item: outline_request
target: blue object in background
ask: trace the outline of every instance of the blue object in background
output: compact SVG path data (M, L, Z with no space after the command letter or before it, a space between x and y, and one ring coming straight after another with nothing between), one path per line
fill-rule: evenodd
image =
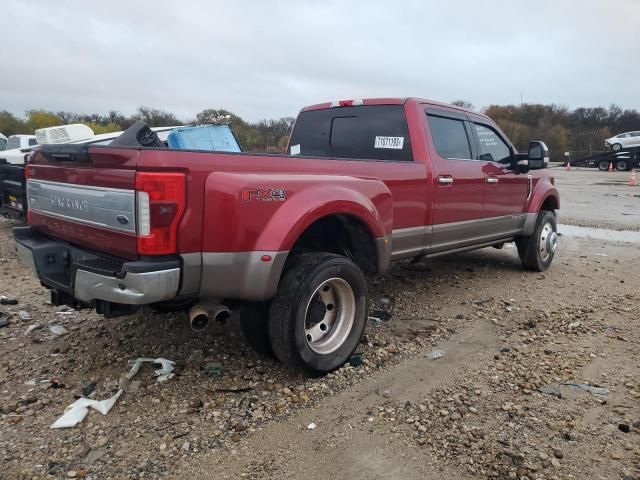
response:
M225 124L223 125L211 125L180 127L172 130L168 137L167 141L169 148L226 152L240 152L241 150L229 126Z

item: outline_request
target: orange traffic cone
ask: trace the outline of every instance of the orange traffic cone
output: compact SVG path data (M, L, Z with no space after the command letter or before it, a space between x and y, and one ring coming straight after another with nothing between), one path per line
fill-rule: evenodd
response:
M637 186L639 185L637 176L635 170L632 170L631 176L629 180L629 185L632 186Z
M609 163L608 172L613 172L613 166L612 162Z
M567 162L565 168L566 171L571 171L571 167L570 162Z

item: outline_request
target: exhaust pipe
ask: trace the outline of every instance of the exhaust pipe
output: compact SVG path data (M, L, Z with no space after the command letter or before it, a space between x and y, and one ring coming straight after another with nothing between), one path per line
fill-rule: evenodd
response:
M197 304L189 310L189 319L192 330L196 332L202 332L208 328L211 319L215 323L220 324L224 324L230 319L231 313L230 309L224 305L218 304L214 305L213 307L207 308L207 305Z
M212 309L211 316L213 319L214 323L219 324L224 324L230 319L231 315L231 310L224 305L218 304Z
M189 318L191 327L193 331L198 332L202 332L208 327L209 323L209 314L207 310L201 305L196 305L189 310Z

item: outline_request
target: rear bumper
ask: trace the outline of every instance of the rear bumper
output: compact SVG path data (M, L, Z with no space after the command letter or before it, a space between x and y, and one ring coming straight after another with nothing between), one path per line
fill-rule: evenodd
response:
M60 302L92 305L98 302L105 302L135 306L154 303L173 299L177 296L180 286L182 266L179 258L164 258L159 260L137 261L128 262L85 251L62 241L49 239L36 233L29 227L13 228L17 252L22 261L31 268L43 284L59 296L69 300Z

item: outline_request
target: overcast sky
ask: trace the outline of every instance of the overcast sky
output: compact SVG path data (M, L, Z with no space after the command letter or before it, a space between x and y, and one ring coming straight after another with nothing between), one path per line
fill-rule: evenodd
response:
M111 108L130 115L140 104L168 110L186 119L205 108L226 108L249 120L295 115L301 106L329 100L381 96L420 96L448 102L459 98L472 102L478 109L491 104L520 103L520 95L529 103L559 103L570 107L618 104L626 108L640 109L640 0L574 0L320 1L135 1L32 0L3 2L0 12L3 59L0 74L0 107L22 116L27 108L106 113Z

